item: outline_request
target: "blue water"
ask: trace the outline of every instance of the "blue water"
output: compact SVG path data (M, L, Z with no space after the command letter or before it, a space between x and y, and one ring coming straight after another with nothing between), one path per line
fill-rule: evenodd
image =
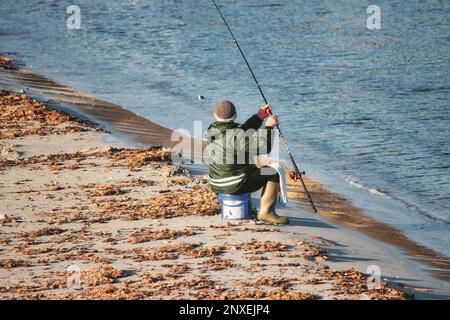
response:
M450 75L450 2L434 0L394 1L390 0L366 1L357 0L301 1L256 0L246 1L218 1L248 57L276 113L280 115L281 126L296 157L307 172L364 208L369 215L400 228L411 238L450 256ZM202 120L205 128L211 119L211 106L214 100L224 98L234 101L239 111L238 120L243 120L255 111L262 101L246 68L217 13L209 0L181 1L111 1L77 0L81 10L81 30L68 30L66 26L66 9L73 1L49 1L1 0L0 5L0 53L15 56L38 71L59 81L124 106L137 113L169 127L193 130L193 120ZM366 7L376 3L382 10L382 30L367 30L366 25ZM198 100L197 95L203 95L206 99Z

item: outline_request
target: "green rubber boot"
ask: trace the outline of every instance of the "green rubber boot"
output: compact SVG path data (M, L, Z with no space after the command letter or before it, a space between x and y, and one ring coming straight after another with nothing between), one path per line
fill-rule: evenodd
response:
M265 187L263 188L261 196L260 210L257 217L258 220L275 224L288 224L289 220L285 217L278 216L276 213L275 208L278 197L279 188L279 184L271 181L268 181Z

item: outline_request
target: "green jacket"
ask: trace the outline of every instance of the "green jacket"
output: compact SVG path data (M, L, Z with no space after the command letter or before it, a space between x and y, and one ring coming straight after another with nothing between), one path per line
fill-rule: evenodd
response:
M273 139L273 128L269 127L259 130L263 122L257 115L253 115L243 124L239 124L232 122L214 122L209 127L206 134L209 165L209 177L212 190L217 193L233 194L249 182L249 176L257 169L254 163L254 156L259 155L267 154L271 152Z

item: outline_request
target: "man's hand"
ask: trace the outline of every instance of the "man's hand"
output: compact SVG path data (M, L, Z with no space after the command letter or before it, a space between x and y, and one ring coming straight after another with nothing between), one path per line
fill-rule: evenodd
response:
M258 117L262 120L263 120L269 116L271 111L271 108L270 104L269 104L262 106L258 112Z
M269 127L273 127L277 125L278 125L278 116L274 115L272 115L267 119L266 124L266 126Z

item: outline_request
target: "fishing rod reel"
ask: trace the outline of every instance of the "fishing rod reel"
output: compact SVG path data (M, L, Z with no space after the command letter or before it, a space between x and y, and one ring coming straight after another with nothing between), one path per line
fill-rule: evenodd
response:
M300 179L301 175L306 175L306 172L304 171L299 171L297 172L293 170L291 172L290 170L289 176L290 178L296 182L296 181Z
M301 172L298 168L294 158L289 148L285 138L278 124L275 126L278 130L279 135L285 147L293 166L295 170L291 176L295 181L299 180L306 194L309 201L314 212L317 212L317 209L305 184L301 175L305 175L305 171ZM244 53L226 20L221 11L215 0L211 0L213 4L218 12L230 34L233 40L233 42L236 46L249 70L251 75L254 80L261 95L265 103L268 104L268 101L254 73ZM271 109L269 109L269 114L273 114Z

